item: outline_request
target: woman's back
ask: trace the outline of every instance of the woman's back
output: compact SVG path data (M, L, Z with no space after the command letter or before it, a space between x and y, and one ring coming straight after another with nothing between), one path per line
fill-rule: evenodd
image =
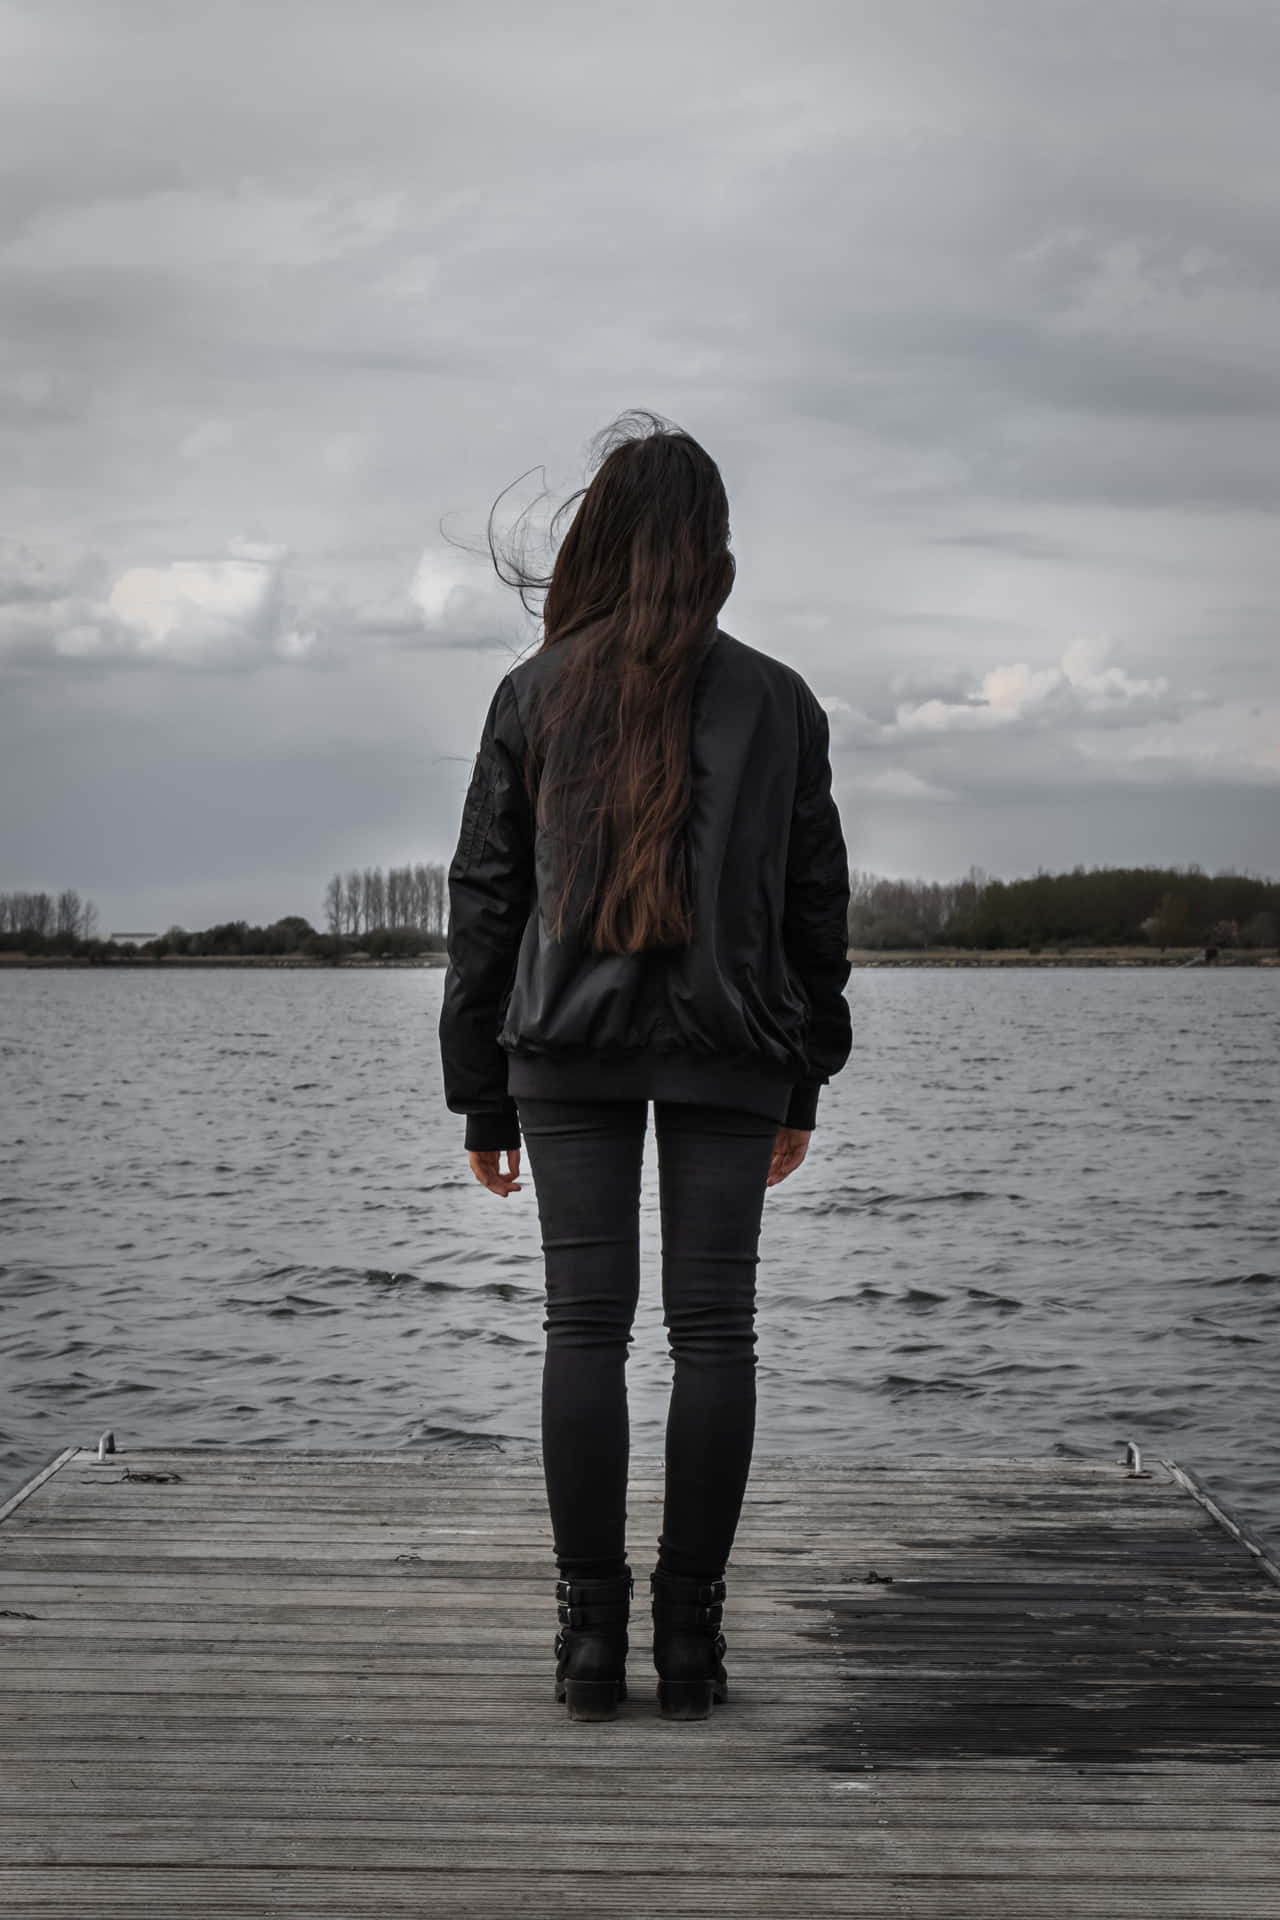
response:
M674 1369L665 1445L666 1495L651 1585L660 1712L697 1719L728 1698L721 1619L725 1572L749 1471L755 1422L755 1287L764 1194L803 1162L821 1084L844 1065L850 1050L847 853L832 792L827 716L799 673L718 628L734 575L724 485L706 450L677 429L632 437L627 422L582 500L548 581L515 567L515 583L547 589L542 647L505 675L489 704L449 875L449 960L439 1029L448 1107L466 1115L466 1144L475 1178L504 1200L518 1193L522 1129L534 1180L547 1278L542 1411L543 1461L559 1572L556 1694L574 1717L613 1718L626 1694L627 1625L634 1584L626 1543L629 1436L625 1366L640 1285L639 1205L645 1133L651 1102L658 1153L663 1305Z
M490 705L450 872L450 968L440 1022L447 1102L453 1111L491 1113L515 1098L647 1097L732 1104L796 1127L813 1127L818 1087L846 1063L851 1043L847 983L848 856L831 786L827 716L798 671L716 627L703 644L690 715L691 798L684 829L684 854L693 910L690 941L631 953L594 952L572 927L558 939L550 931L556 860L524 778L535 706L557 674L574 669L573 641L537 653L504 676ZM505 940L509 966L493 1029L478 1032L474 1012L492 988L491 951ZM554 773L559 743L551 736L539 761L543 777Z

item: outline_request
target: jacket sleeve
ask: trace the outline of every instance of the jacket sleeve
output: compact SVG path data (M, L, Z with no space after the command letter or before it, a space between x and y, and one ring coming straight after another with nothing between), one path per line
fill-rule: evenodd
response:
M851 972L848 950L849 871L848 855L832 787L827 714L811 693L807 705L807 738L803 736L788 846L783 938L787 959L810 1001L811 1017L807 1034L808 1072L795 1086L783 1125L808 1131L814 1129L819 1088L846 1065L852 1046L851 1012L844 991Z
M524 742L513 691L505 676L491 699L463 808L458 843L446 877L449 895L448 962L438 1025L446 1105L450 1111L466 1115L465 1146L474 1152L521 1145L516 1104L507 1092L507 1055L497 1039L523 933L535 896L533 825L521 769Z

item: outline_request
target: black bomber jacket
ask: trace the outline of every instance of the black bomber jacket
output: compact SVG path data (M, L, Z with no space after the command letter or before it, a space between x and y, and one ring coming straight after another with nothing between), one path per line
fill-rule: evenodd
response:
M692 797L685 833L694 904L694 936L689 944L626 955L593 953L576 935L553 941L543 911L549 865L522 777L529 699L541 676L562 670L571 659L572 637L515 665L499 683L486 714L449 873L448 963L438 1024L446 1105L465 1117L467 1150L519 1146L519 1098L660 1098L739 1106L800 1129L813 1129L820 1087L843 1068L852 1048L847 919L850 894L848 856L832 788L827 715L798 671L717 628L703 643L691 715Z

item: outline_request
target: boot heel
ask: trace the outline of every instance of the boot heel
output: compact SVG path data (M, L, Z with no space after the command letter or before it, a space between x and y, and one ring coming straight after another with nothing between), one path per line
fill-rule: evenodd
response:
M724 1702L729 1696L724 1664L725 1640L720 1629L726 1587L722 1578L711 1580L668 1574L659 1565L651 1576L654 1628L654 1664L658 1671L658 1698L661 1717L671 1720L699 1720L709 1717L713 1701Z
M659 1678L657 1690L661 1717L682 1720L704 1719L710 1715L713 1696L713 1681L669 1681Z
M568 1679L565 1683L568 1717L573 1720L588 1721L612 1720L617 1717L620 1688L617 1682L596 1682Z
M627 1625L634 1582L629 1566L620 1575L580 1581L562 1577L557 1583L558 1614L562 1630L556 1634L556 1698L565 1702L570 1720L599 1721L616 1719L619 1703L627 1698L625 1664L628 1647Z

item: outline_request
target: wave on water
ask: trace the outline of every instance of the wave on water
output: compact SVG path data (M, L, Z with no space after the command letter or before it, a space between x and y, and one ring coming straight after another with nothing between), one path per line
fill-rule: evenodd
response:
M820 1124L803 1167L766 1197L758 1274L759 1452L1012 1454L1107 1460L1125 1439L1164 1446L1280 1534L1280 1425L1263 1417L1280 1392L1280 1201L1273 1143L1280 1133L1278 974L1238 971L965 974L871 969L850 981L855 1047L849 1070L823 1091ZM4 1341L0 1346L0 1470L11 1476L112 1427L120 1444L537 1448L546 1296L534 1185L500 1205L469 1174L459 1118L444 1107L430 1054L441 972L159 973L126 980L85 970L0 976L0 1050L21 1044L22 1069L5 1085L10 1127L0 1145ZM657 1170L650 1137L641 1200L642 1289L627 1370L633 1448L660 1454L673 1370L662 1306Z

